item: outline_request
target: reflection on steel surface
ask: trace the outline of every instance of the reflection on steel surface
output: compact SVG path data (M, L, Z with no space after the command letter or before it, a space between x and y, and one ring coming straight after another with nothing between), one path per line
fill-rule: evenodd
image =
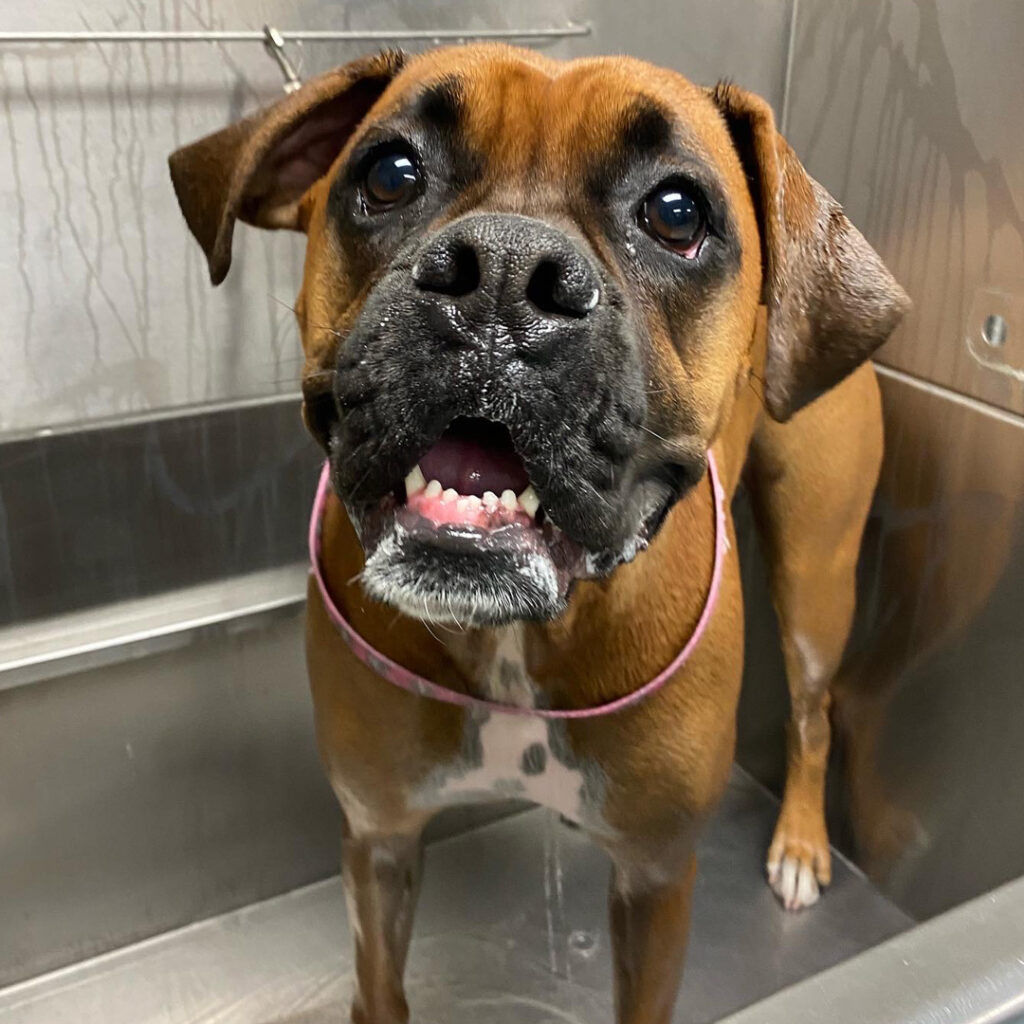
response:
M996 289L1021 298L1024 287L1024 138L1018 129L1024 85L1024 10L1016 0L994 0L985 4L891 0L851 3L840 0L802 0L798 7L788 128L789 139L809 169L841 201L914 300L914 308L880 355L883 362L1019 413L1024 413L1024 388L974 362L963 339L981 325L967 316L977 288Z
M607 861L581 834L563 828L549 812L536 810L428 847L428 867L407 971L412 1020L456 1024L591 1024L612 1019L610 944L606 925ZM50 1024L67 1019L77 1024L321 1024L346 1020L352 985L352 957L341 883L333 880L31 983L0 999L1 1024ZM737 771L717 817L702 840L703 869L695 891L691 951L674 1024L706 1024L905 929L910 922L840 858L832 896L811 914L787 916L763 882L763 852L778 806L763 790Z

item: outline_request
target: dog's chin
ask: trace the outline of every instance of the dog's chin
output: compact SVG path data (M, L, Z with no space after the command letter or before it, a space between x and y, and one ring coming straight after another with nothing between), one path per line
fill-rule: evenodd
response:
M559 617L565 609L569 589L551 559L535 549L482 550L470 546L460 549L425 541L396 522L392 530L380 541L367 561L361 580L368 595L392 606L410 616L432 622L479 626L503 625L516 620L544 621Z
M496 626L519 620L546 621L559 617L565 610L574 581L586 573L586 553L549 523L536 527L513 524L489 531L453 524L438 525L405 508L383 509L359 517L368 530L360 529L367 557L360 581L368 595L410 616L428 621L466 626ZM367 520L377 520L375 530Z

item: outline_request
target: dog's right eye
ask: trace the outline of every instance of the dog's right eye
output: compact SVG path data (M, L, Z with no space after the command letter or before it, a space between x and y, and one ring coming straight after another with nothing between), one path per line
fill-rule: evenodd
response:
M383 211L404 205L416 197L421 189L422 175L412 155L403 148L378 155L370 164L366 172L363 184L363 191L368 208L372 211Z

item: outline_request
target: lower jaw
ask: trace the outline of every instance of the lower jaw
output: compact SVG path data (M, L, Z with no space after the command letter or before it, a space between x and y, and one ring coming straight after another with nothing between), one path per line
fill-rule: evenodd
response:
M648 529L645 525L617 551L590 552L558 529L550 519L527 526L519 520L495 529L480 529L462 524L437 524L390 496L373 509L348 510L367 557L360 579L367 595L417 619L463 626L496 626L518 621L552 621L565 613L575 581L603 577L647 547Z
M586 559L583 549L569 540L551 524L528 526L518 523L491 530L433 523L400 505L363 518L359 530L367 555L361 581L368 595L417 618L468 625L500 625L516 620L548 621L563 614L574 581L584 575Z
M531 555L516 559L507 554L451 553L404 536L399 532L393 549L386 539L368 559L363 575L363 585L370 596L416 618L464 626L497 626L520 620L546 621L559 617L565 610L571 585L562 587L550 563Z

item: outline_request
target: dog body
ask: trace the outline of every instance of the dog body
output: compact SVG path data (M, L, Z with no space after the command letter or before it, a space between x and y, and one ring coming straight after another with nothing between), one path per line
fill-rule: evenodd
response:
M322 520L322 568L329 592L361 637L404 667L459 692L521 707L588 708L633 692L669 664L693 632L709 594L717 523L705 453L713 451L728 500L745 473L767 555L793 704L785 801L769 857L770 882L789 907L810 905L831 871L823 815L829 691L851 624L857 554L882 455L879 393L867 356L891 332L907 301L870 248L778 136L767 105L733 87L702 90L676 74L623 58L559 63L508 47L460 47L412 59L384 53L323 76L267 112L175 153L171 171L183 210L218 282L227 273L234 219L309 234L304 284L296 308L305 347L304 418L330 458L332 488ZM421 830L438 809L460 803L518 796L548 806L579 824L613 859L610 901L619 1024L665 1024L670 1018L685 951L696 836L727 785L743 659L743 622L738 563L731 524L718 604L692 657L649 698L613 715L562 721L478 711L423 698L388 684L350 652L311 582L306 646L320 752L344 813L343 867L358 956L354 1021L379 1024L408 1020L402 977L419 879Z

